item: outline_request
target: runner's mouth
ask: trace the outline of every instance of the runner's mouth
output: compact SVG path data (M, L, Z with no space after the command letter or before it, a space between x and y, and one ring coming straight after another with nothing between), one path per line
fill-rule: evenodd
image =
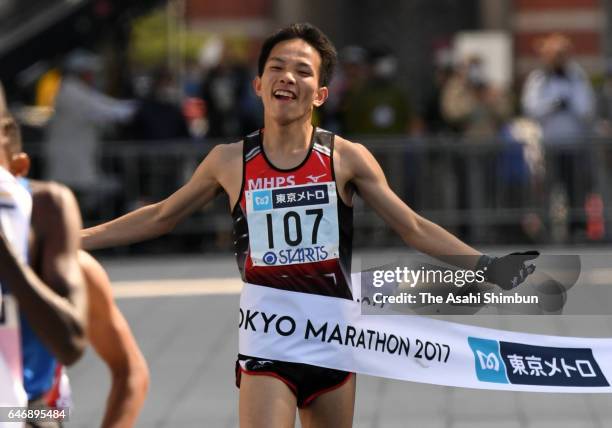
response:
M294 100L297 98L296 94L293 92L288 90L284 90L278 89L280 90L275 90L273 93L274 98L285 101Z

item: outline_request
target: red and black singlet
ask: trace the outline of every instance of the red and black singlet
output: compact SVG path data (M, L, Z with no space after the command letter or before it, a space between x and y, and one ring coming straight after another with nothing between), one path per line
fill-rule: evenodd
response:
M232 213L235 252L239 269L245 282L287 290L352 299L349 280L352 246L352 208L344 204L337 192L333 164L334 134L315 127L306 158L296 167L289 169L281 169L274 166L267 158L263 148L262 130L246 136L243 142L243 176L240 196Z

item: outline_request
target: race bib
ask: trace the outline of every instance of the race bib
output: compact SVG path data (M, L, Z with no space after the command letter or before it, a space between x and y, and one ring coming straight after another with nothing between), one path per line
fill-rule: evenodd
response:
M317 262L339 258L339 236L336 189L335 182L324 183L246 191L246 204L250 244L250 255L255 266L278 266Z

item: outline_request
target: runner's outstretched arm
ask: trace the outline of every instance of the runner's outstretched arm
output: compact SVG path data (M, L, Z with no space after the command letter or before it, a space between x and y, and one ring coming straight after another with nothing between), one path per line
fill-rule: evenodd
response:
M4 239L0 237L0 280L16 298L20 308L42 341L63 365L69 365L75 362L82 354L86 345L85 337L87 297L83 277L77 261L77 252L80 244L79 231L81 224L80 214L74 196L66 187L56 184L42 183L34 189L32 221L34 225L36 243L32 262L39 276L28 266L18 260ZM38 220L39 224L34 224Z
M87 283L90 301L88 335L93 347L109 368L112 376L111 390L108 396L102 427L107 428L133 427L144 404L147 393L149 382L149 374L147 364L131 332L128 324L116 305L113 299L110 281L105 271L95 259L84 251L79 251L79 261Z
M154 238L170 232L180 221L211 200L218 194L221 189L217 179L217 170L223 163L223 146L216 146L200 164L191 178L185 185L163 201L140 208L116 219L91 228L84 229L81 234L83 248L89 250L130 244Z
M487 281L492 282L505 289L514 288L524 281L526 277L535 270L535 266L525 263L539 256L538 252L515 253L499 258L486 256L463 242L441 227L417 214L396 195L390 188L381 167L371 153L363 145L355 144L339 138L335 149L340 154L339 161L342 165L338 170L345 174L343 178L347 183L351 183L366 203L376 211L399 235L405 243L421 252L441 260L466 269L485 269Z
M355 189L368 205L374 209L399 235L405 243L421 252L443 260L445 256L457 255L472 256L465 259L470 264L469 268L473 268L482 254L436 224L420 216L401 200L391 189L388 184L383 171L374 157L364 146L339 139L340 144L336 144L336 150L340 153L343 167L348 175L347 179L354 185Z

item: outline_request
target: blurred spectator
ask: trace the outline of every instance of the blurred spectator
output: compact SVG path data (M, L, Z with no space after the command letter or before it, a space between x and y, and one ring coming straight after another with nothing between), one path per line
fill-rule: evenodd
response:
M130 119L135 111L133 102L116 100L101 93L93 88L94 73L100 66L98 57L86 51L76 51L69 55L65 63L65 72L55 102L55 112L49 124L47 141L45 145L46 167L46 178L64 183L77 192L90 190L103 191L118 187L116 182L100 173L97 155L99 137L102 126L118 122L124 122Z
M504 92L492 86L485 75L480 57L471 57L449 78L442 89L441 106L443 117L453 126L455 130L467 137L478 138L489 138L497 136L502 124L508 119L511 113L511 105Z
M453 131L458 132L467 139L479 141L486 139L490 140L497 137L503 124L511 114L511 106L507 97L503 91L491 85L484 71L482 60L478 57L474 56L466 59L455 70L442 89L441 100L441 109L443 117ZM451 159L454 175L453 180L456 186L455 203L459 209L480 208L472 205L470 194L472 190L470 176L474 171L470 169L475 155L468 156L462 151L456 151ZM486 161L488 153L479 156L480 170L485 176L493 172L494 166L492 162ZM490 206L491 202L491 182L482 182L484 191L480 203ZM458 228L457 233L461 236L470 236L472 229L465 223Z
M183 103L183 113L188 124L189 132L192 138L201 138L205 136L208 128L208 124L205 119L205 105L202 99L198 97L191 97L185 99Z
M128 127L128 133L131 139L138 140L158 140L185 139L190 137L185 118L179 106L180 100L173 77L167 69L159 69L154 74L153 81L150 89L141 100L134 116Z
M599 135L606 136L612 135L612 58L608 58L606 62L605 72L603 81L597 93L597 111L599 122L597 125L597 130Z
M423 206L415 206L415 208L444 209L454 206L457 195L455 188L457 181L454 175L453 158L441 150L428 150L423 153L422 157L418 162L422 170L421 177L431 184L425 193L420 189L420 202ZM427 134L431 136L439 136L450 133L452 130L442 113L441 103L442 91L448 81L454 74L453 52L447 48L441 48L436 51L434 58L434 75L429 87L425 89L419 108L419 120L421 128L421 134ZM430 137L429 142L438 141Z
M342 134L348 132L345 128L347 120L347 113L354 102L355 97L363 87L368 76L367 52L364 48L354 45L350 45L341 50L339 55L340 65L329 86L329 98L323 106L323 127L335 133Z
M554 142L554 144L571 143L585 136L590 134L594 105L594 97L590 83L584 71L576 62L572 61L570 56L571 42L566 36L559 34L552 34L540 42L538 49L542 63L541 67L531 72L527 78L522 95L522 106L526 115L541 124L544 143Z
M180 98L175 81L171 73L166 68L160 68L153 73L153 77L150 85L144 85L142 98L134 116L127 128L127 136L133 140L140 141L147 146L146 154L140 157L132 166L138 174L140 200L136 203L141 205L169 194L182 184L182 165L177 163L177 159L165 153L166 146L178 140L188 139L190 135L185 117L179 105Z
M582 144L592 133L592 121L594 110L594 93L584 70L570 58L571 42L566 36L557 33L548 36L541 41L537 47L543 65L529 74L524 87L522 97L522 104L526 115L539 122L541 126L543 142L553 148L547 157L548 174L551 179L550 199L565 201L571 210L564 209L570 213L582 208L591 187L590 176L584 172L591 170L588 150L574 151L566 146L577 143ZM582 218L572 214L569 219L570 232L576 232L582 229L585 224ZM558 232L555 241L565 241L564 233Z
M409 132L412 113L408 96L397 83L397 71L398 65L396 57L386 51L376 51L371 54L370 62L371 72L370 79L355 93L347 107L345 118L346 122L344 127L347 134L352 135L386 135L403 134Z
M248 133L262 125L258 118L258 102L251 87L252 76L248 66L226 46L221 57L220 62L209 70L203 81L202 88L202 97L206 105L207 117L209 126L207 137L213 138L238 137Z
M191 58L187 58L185 65L185 74L183 80L183 90L185 97L189 98L194 97L199 97L201 94L202 81L203 73L202 68L198 62Z
M501 147L495 167L497 176L499 180L499 186L494 193L496 194L496 208L509 209L520 209L522 217L520 223L500 225L497 229L500 233L497 240L501 243L514 242L522 237L532 241L540 241L543 237L543 224L539 213L533 212L528 208L535 205L542 196L542 186L545 172L543 150L541 142L541 131L539 125L532 120L524 118L516 118L503 127L500 137L501 141Z
M442 101L441 103L442 91L448 81L454 74L454 67L452 57L452 52L448 49L442 49L436 53L433 80L432 84L425 94L420 110L420 116L423 130L431 134L438 134L450 131L449 126L442 112Z

